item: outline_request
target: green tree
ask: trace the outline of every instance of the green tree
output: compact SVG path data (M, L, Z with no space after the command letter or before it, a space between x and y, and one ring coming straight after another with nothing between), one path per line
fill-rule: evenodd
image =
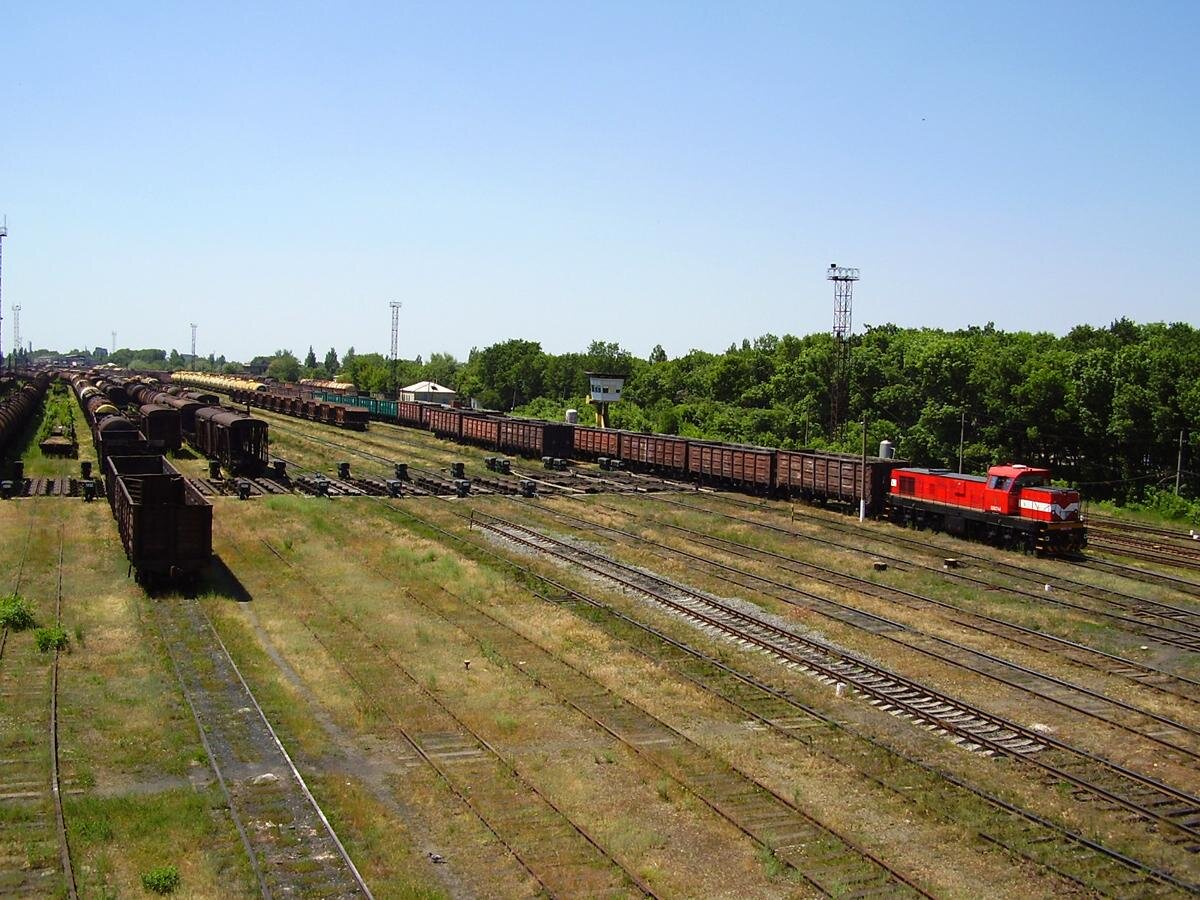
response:
M300 363L296 356L289 350L277 350L267 368L267 375L283 382L296 382L300 376Z
M310 345L304 361L304 365L306 369L315 369L317 366L317 359L312 345Z
M335 349L331 347L325 356L324 361L324 367L331 377L337 375L340 369L340 363Z

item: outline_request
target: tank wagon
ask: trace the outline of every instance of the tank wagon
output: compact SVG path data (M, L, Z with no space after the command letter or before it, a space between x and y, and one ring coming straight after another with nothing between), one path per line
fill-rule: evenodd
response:
M27 379L22 378L20 385L12 388L0 399L0 458L15 446L42 402L49 385L49 374L39 373Z

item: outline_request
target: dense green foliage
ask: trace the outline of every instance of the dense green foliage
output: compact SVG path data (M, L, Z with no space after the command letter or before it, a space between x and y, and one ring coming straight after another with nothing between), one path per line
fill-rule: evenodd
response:
M60 428L62 435L73 438L75 433L74 428L74 411L76 403L68 387L62 383L53 385L45 400L45 412L36 439L39 443L52 435L55 428Z
M37 628L34 633L35 644L40 652L46 653L52 650L63 650L69 647L69 637L66 631L59 625L55 625Z
M35 622L32 611L25 599L17 594L11 594L0 599L0 629L8 629L14 631L22 631L34 626Z
M164 865L153 868L142 874L141 881L145 890L159 894L168 894L174 892L180 884L181 880L177 867L173 865Z
M1200 442L1200 331L1187 324L1136 324L1123 318L1107 328L1077 327L1066 335L1000 331L990 325L953 332L885 326L870 327L852 339L848 423L840 437L831 434L829 385L836 347L831 335L763 336L716 354L695 350L671 360L656 346L652 362L633 357L615 345L596 342L585 353L549 355L537 343L513 339L475 352L458 375L458 388L486 406L559 420L568 407L579 409L581 422L595 421L585 401L588 369L628 373L624 399L612 409L613 426L772 446L861 449L863 417L872 453L884 437L898 443L898 454L916 464L957 467L961 428L965 471L978 472L997 462L1014 461L1051 466L1056 478L1083 486L1088 496L1133 499L1156 487L1173 487L1180 431L1184 431L1184 495L1200 494L1195 458Z

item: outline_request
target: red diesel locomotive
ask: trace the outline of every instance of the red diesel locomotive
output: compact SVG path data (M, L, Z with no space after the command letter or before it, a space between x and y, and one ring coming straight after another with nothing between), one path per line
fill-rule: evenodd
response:
M1086 528L1081 519L1080 496L1077 491L1051 487L1049 470L1019 465L991 466L986 478L936 469L896 468L891 473L888 515L892 521L921 528L927 527L999 545L1055 554L1080 550L1086 545Z

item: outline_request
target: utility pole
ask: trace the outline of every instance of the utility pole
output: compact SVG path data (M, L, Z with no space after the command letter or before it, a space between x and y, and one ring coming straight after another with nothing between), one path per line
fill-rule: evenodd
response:
M965 431L965 409L961 412L960 427L960 438L958 460L958 473L963 474L963 454Z
M2 338L2 295L0 295L0 370L4 369L4 358ZM0 225L0 259L2 259L2 254L3 240L7 235L6 217Z
M862 428L861 491L860 495L859 514L860 522L865 521L867 486L867 417L864 416Z
M1177 469L1175 487L1175 495L1179 497L1181 484L1183 445L1184 443L1184 430L1181 429L1179 435L1177 462Z

